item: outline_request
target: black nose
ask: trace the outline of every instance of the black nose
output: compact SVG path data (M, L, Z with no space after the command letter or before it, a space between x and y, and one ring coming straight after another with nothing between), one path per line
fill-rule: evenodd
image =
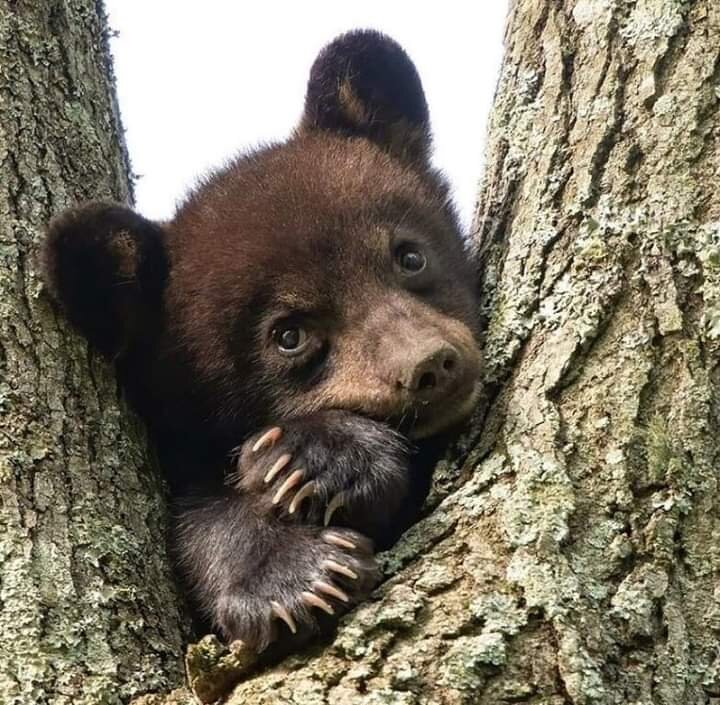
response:
M460 357L456 349L447 344L443 344L425 356L413 367L408 370L407 384L402 384L421 400L426 401L431 401L447 392L460 375Z

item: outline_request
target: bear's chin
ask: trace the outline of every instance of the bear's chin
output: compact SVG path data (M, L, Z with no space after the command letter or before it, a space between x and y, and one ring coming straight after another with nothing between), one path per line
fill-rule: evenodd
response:
M413 440L422 440L453 429L468 419L474 410L480 395L482 386L478 381L467 396L450 400L443 404L443 413L436 413L426 420L419 419L407 433L408 437Z

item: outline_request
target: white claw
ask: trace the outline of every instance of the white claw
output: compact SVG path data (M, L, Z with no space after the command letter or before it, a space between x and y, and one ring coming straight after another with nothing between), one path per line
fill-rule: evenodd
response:
M305 498L311 496L315 490L315 482L311 480L301 487L292 500L289 507L289 514L293 514Z
M273 504L278 504L286 493L300 482L303 476L303 470L294 470L277 491L272 501Z
M282 434L282 429L278 427L273 427L264 434L261 437L254 445L252 449L253 454L265 449L273 446L278 441Z
M316 581L313 585L313 589L317 592L321 592L337 599L348 604L350 598L346 593L335 586L324 581Z
M350 568L330 559L326 559L323 564L323 567L328 569L338 574L354 580L358 580L358 574Z
M334 609L330 604L314 593L307 591L302 591L301 596L304 603L312 607L318 607L330 615L334 615Z
M324 533L324 540L329 543L337 546L343 548L353 550L357 549L357 545L349 540L340 535L329 532Z
M338 509L344 506L345 500L345 495L342 491L332 498L326 509L324 516L324 525L327 526L329 525L333 515Z
M280 472L290 461L292 456L289 454L283 454L274 464L265 476L264 481L265 484L270 484Z
M276 601L271 601L272 612L274 616L285 622L293 634L297 634L297 626L292 616L288 610Z

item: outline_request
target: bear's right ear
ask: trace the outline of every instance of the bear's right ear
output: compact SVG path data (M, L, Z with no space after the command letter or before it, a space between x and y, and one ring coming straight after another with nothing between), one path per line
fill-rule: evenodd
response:
M51 291L74 326L102 353L111 358L121 354L130 346L143 327L159 309L168 270L168 261L161 227L119 204L96 202L66 211L50 223L44 251L45 278Z

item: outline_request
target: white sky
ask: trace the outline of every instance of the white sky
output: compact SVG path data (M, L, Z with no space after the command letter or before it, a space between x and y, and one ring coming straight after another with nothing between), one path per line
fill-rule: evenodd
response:
M137 208L150 218L168 218L196 176L240 150L285 137L300 117L308 71L319 49L336 35L353 28L373 27L390 35L402 44L417 66L426 91L435 138L435 161L453 181L456 199L465 220L469 221L481 171L486 119L490 109L502 55L502 37L508 0L455 0L439 1L371 0L349 3L327 1L301 2L270 0L239 2L221 0L105 0L111 27L121 33L113 42L119 99L134 171L142 176L136 187Z

